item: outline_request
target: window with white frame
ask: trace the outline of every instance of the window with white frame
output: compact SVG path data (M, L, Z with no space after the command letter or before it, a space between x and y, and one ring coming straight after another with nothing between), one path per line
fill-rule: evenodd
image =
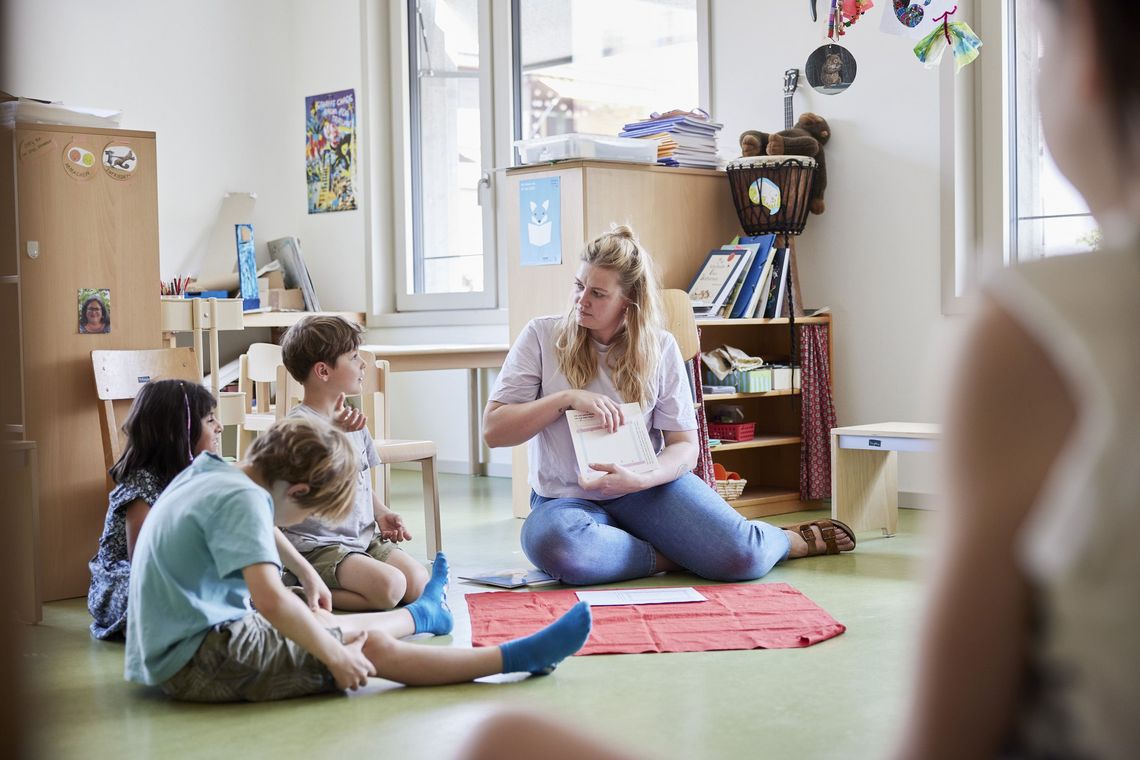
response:
M1009 137L1010 216L1009 245L1010 259L1022 262L1059 254L1086 252L1097 247L1101 234L1082 197L1060 173L1050 155L1043 136L1038 100L1040 58L1044 51L1038 29L1031 15L1032 0L1012 0L1008 27L1010 100Z
M673 108L688 110L700 106L698 18L698 0L512 0L514 27L515 94L514 137L526 139L576 132L617 136L624 125Z
M407 147L410 161L410 230L406 231L405 255L397 262L397 309L405 311L495 307L494 210L487 173L494 166L490 49L490 0L407 0L408 92L409 115Z
M509 140L576 132L618 135L623 125L669 109L698 107L707 88L707 68L700 62L706 45L698 39L707 0L422 0L406 0L401 4L407 56L407 131L400 150L407 160L407 212L396 264L396 307L399 312L498 307L493 168L513 164ZM510 90L494 91L498 82L509 83Z

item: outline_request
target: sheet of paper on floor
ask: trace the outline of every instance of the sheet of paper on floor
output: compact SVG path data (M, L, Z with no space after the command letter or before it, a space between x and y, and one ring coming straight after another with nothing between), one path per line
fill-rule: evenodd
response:
M576 592L578 599L586 602L591 606L608 606L704 602L706 598L690 586L682 588L650 588L620 589Z

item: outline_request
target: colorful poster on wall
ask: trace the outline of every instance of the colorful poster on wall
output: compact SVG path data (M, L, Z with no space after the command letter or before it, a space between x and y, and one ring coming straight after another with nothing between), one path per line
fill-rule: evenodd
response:
M306 172L308 191L308 213L317 213L352 210L357 208L354 185L356 161L356 114L354 89L306 97Z
M520 212L520 266L533 266L556 265L562 263L560 177L550 177L538 179L521 180L519 184Z

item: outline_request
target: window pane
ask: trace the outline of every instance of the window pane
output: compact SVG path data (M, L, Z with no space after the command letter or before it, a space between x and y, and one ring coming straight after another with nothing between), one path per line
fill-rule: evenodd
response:
M647 117L650 113L675 108L690 109L699 106L696 0L519 0L519 51L522 72L520 108L523 139L576 132L616 135L626 123Z
M1042 43L1030 10L1031 0L1015 0L1015 22L1011 23L1013 56L1013 107L1014 187L1011 197L1015 222L1014 233L1016 259L1022 261L1065 253L1085 252L1097 246L1099 233L1084 200L1057 168L1046 146L1042 129L1037 93Z
M1090 214L1072 217L1019 220L1017 234L1020 262L1050 256L1087 252L1098 247L1100 240L1100 233L1094 218Z
M418 128L413 135L414 162L420 167L413 178L413 192L419 201L413 219L417 234L406 284L410 293L447 293L483 291L483 214L478 202L478 184L482 170L481 147L478 12L478 0L412 0L411 9L418 8L416 58L412 72L413 108L418 107Z

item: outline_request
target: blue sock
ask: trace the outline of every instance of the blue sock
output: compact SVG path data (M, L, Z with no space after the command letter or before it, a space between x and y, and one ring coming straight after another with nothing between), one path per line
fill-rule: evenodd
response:
M449 576L448 564L444 552L438 552L432 566L432 575L419 599L405 607L414 620L416 634L426 632L438 635L444 635L450 633L453 627L452 615L447 603L447 587Z
M578 602L575 606L550 625L527 637L500 644L504 673L527 672L537 675L549 674L562 660L578 651L585 644L591 629L591 616L589 606L586 602Z

